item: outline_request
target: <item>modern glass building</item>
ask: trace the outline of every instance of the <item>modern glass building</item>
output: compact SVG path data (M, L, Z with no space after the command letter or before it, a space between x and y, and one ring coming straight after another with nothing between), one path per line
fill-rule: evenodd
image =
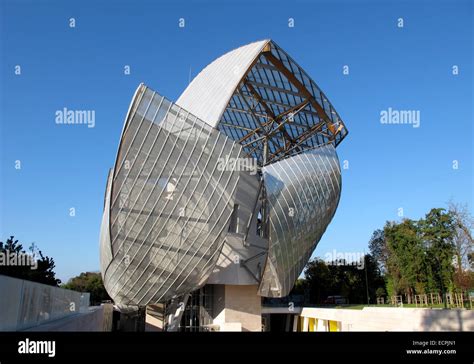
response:
M114 167L110 170L107 183L100 241L101 267L106 289L117 304L125 309L164 302L185 303L190 293L207 285L214 285L213 294L224 298L224 311L243 290L256 297L283 297L289 293L335 213L341 193L341 176L336 147L348 135L344 123L321 90L291 57L270 39L242 46L220 57L203 69L174 103L142 84L136 90L125 120ZM206 322L229 322L218 309Z

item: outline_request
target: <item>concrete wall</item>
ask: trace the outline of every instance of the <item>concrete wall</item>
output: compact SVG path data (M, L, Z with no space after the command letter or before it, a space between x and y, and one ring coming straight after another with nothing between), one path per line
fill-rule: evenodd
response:
M62 318L88 312L90 297L90 293L83 293L51 286L35 282L24 280L2 275L0 275L0 331L20 331Z
M366 307L361 310L341 309L311 308L302 308L300 318L302 325L302 331L474 331L474 311L470 310L450 309L451 310L437 309L413 308Z
M258 285L216 285L214 288L214 308L213 323L220 326L220 331L262 331L261 325L262 321L261 314L261 298L257 294Z
M40 325L24 330L29 332L36 331L44 332L45 331L71 331L75 332L82 331L112 331L112 318L113 308L112 304L105 304L101 306L91 307L89 311L85 313L80 313Z
M164 304L157 304L153 305L148 305L146 308L145 327L145 331L163 331L164 327Z
M147 314L146 317L146 322L145 331L155 332L159 332L163 331L163 320L161 320L149 314Z

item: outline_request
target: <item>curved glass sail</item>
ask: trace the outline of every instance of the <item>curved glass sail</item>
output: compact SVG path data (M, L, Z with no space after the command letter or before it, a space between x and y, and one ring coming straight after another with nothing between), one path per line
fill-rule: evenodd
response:
M238 181L238 173L230 169L217 168L219 159L237 158L240 154L241 146L148 88L141 85L124 130L109 192L110 216L109 226L110 230L110 247L113 258L105 270L104 281L109 294L118 302L127 305L145 305L149 303L167 300L174 296L192 291L205 283L218 257L233 209L235 191ZM102 248L103 254L108 262L107 249Z
M339 201L341 190L341 176L338 158L334 146L330 144L313 150L308 151L268 165L263 168L263 176L268 201L269 229L269 252L266 266L259 289L260 295L270 297L280 297L288 295L295 282L325 231L335 212Z

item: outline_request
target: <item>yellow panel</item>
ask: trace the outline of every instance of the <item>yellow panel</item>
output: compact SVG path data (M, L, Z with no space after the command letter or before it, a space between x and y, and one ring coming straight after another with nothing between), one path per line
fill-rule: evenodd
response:
M332 332L339 331L338 328L338 322L336 321L331 321L330 319L329 324L329 331Z
M312 332L316 330L314 330L315 324L315 319L313 318L309 318L309 329L308 331Z

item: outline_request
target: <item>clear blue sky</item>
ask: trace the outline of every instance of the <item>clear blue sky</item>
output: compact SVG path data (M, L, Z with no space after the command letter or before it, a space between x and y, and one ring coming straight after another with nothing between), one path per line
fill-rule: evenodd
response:
M432 207L442 207L450 199L469 204L472 212L473 192L473 92L473 10L471 1L408 1L404 2L354 1L211 2L203 1L189 3L132 1L126 2L71 1L1 1L1 119L0 240L14 234L26 247L33 241L47 255L54 257L59 278L65 280L81 272L99 269L98 241L107 171L113 163L126 111L137 85L142 82L174 101L188 84L190 67L193 75L223 53L256 40L272 38L303 67L329 97L348 127L349 135L338 148L340 159L349 161L349 170L343 170L342 197L334 219L314 253L320 256L331 250L363 252L374 229L382 227L386 220L398 220L397 209L402 207L406 217L420 218ZM55 111L63 108L96 110L96 128L79 125L55 125ZM422 123L418 129L408 125L384 125L380 123L380 112L390 107L400 110L420 110ZM123 65L131 65L131 76L123 75ZM178 28L178 18L185 18L186 28ZM397 28L397 18L404 18L404 28ZM459 66L459 76L452 75L452 65ZM77 27L70 28L67 21L73 16ZM350 75L344 76L341 69L348 64ZM76 208L76 217L69 217L70 207ZM290 16L295 22L295 28L287 27ZM21 65L21 75L15 75L15 65ZM15 160L21 160L21 170L15 170ZM453 169L453 160L459 160L459 169Z

